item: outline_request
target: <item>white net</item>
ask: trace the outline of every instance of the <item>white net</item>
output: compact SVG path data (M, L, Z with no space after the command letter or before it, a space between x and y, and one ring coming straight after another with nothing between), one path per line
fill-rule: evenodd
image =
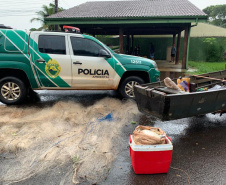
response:
M54 105L45 108L31 107L14 107L0 106L0 157L2 161L10 157L9 161L0 167L0 181L3 185L21 181L42 172L54 165L66 164L71 159L74 163L74 172L72 182L77 183L85 181L91 184L102 181L106 176L110 168L111 164L118 152L118 149L122 140L122 130L128 122L135 119L138 113L137 107L135 102L131 101L122 102L122 101L110 98L105 98L91 106L85 107L78 103L72 102L59 102Z

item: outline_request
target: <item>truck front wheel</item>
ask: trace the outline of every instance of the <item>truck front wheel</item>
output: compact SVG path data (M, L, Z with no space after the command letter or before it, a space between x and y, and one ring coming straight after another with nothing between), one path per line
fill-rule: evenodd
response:
M19 79L14 77L6 77L0 80L0 101L5 104L10 105L14 105L19 104L23 102L26 96L27 92L25 84Z
M122 96L122 97L127 98L132 98L136 97L134 95L134 85L137 85L145 83L143 82L145 81L141 78L136 76L132 76L125 78L120 85L119 90L119 91Z

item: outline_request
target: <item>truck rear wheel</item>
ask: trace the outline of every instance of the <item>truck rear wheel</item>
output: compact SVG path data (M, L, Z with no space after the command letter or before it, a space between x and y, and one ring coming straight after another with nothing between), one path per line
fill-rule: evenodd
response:
M145 81L141 78L137 76L132 76L125 78L122 82L119 88L119 91L122 96L122 97L127 98L132 98L136 97L134 95L134 85L137 85L145 83L143 82Z
M0 80L0 101L5 104L9 105L13 105L20 104L24 101L25 98L27 93L25 84L19 79L14 77L6 77Z

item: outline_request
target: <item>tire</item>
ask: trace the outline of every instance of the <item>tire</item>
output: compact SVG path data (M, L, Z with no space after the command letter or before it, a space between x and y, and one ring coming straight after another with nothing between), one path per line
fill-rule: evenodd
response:
M27 93L26 102L27 103L32 103L30 104L35 103L36 103L41 101L39 96L37 92L36 94L36 92L31 89L33 88L29 88Z
M0 101L5 104L10 105L15 105L23 103L23 102L25 99L27 94L27 90L25 85L24 82L19 79L15 77L6 77L0 80Z
M144 82L145 81L141 78L137 76L131 76L126 78L125 78L120 85L119 90L120 93L123 98L130 98L134 99L135 98L134 95L133 87L134 85L143 84ZM132 88L130 87L131 85L132 87Z

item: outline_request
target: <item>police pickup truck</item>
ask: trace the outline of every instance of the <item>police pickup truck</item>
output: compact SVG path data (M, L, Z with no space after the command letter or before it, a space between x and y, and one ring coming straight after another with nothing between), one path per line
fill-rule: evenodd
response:
M44 90L48 89L53 90L118 90L123 97L130 98L134 97L133 88L135 84L154 82L158 81L160 73L155 62L151 60L144 58L121 54L117 54L108 47L95 38L87 35L62 32L40 32L42 31L26 32L21 30L5 29L0 29L0 101L8 105L19 104L25 101L29 94L33 90Z

